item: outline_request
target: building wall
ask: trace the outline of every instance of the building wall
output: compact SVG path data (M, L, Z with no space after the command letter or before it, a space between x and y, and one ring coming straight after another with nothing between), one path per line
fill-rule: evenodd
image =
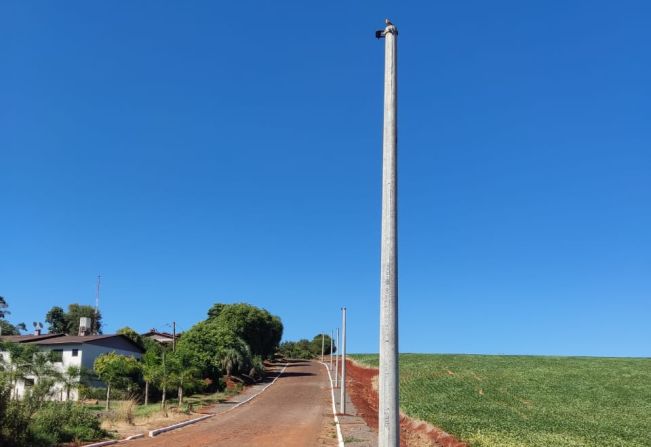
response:
M123 355L141 358L141 353L125 349L117 349L107 344L107 346L101 346L88 343L76 343L72 344L63 344L44 346L39 346L39 349L44 352L55 350L62 350L62 362L57 362L53 364L54 368L60 372L65 372L69 366L76 366L84 369L93 370L95 359L102 354L112 352ZM66 394L63 384L59 383L53 387L53 394L52 398L55 400L66 400ZM25 393L25 382L20 379L14 388L14 396L23 397ZM79 396L76 390L72 390L70 394L70 400L78 400ZM100 387L105 386L101 381L92 381L89 386ZM10 362L10 357L9 353L1 352L6 362ZM78 356L73 357L73 349L78 349ZM29 376L26 378L37 380Z

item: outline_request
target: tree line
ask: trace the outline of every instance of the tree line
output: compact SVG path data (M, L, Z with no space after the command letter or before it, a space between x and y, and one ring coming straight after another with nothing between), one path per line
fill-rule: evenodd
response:
M338 351L333 340L331 353L330 348L331 337L327 334L324 333L315 335L311 341L307 339L303 339L296 341L285 341L280 344L278 350L279 354L286 358L295 359L313 359L318 357L321 355L323 346L323 354L328 355L333 354Z
M271 314L266 310L245 303L229 304L216 303L208 311L208 317L195 325L181 336L173 349L141 336L131 328L122 328L117 332L129 338L145 351L140 362L130 357L112 353L97 357L94 368L97 375L106 385L106 409L110 408L111 390L125 390L131 393L138 390L145 404L149 403L152 395L158 398L164 408L170 393L175 394L181 406L184 395L198 391L214 391L223 389L228 379L243 382L253 382L262 378L264 374L263 360L272 359L282 338L283 326L280 318Z
M100 311L89 305L83 305L76 303L68 305L67 311L59 306L54 306L45 314L45 322L48 324L47 331L53 334L60 334L77 335L79 331L80 317L87 317L91 319L91 324L94 331L100 334L102 333L102 316ZM27 326L24 322L13 324L7 320L7 316L11 314L7 300L0 295L0 333L3 335L17 335L28 330Z

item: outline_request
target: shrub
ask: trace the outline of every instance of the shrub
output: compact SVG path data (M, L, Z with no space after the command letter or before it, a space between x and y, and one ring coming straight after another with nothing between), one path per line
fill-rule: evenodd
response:
M108 434L100 427L100 421L92 411L82 406L68 402L64 403L50 403L46 405L36 413L30 426L30 430L34 438L41 444L45 442L49 445L65 442L88 441L104 438Z
M100 402L105 400L106 398L107 391L106 387L97 388L95 387L88 387L83 385L79 387L80 399L85 400L96 400ZM120 401L128 399L132 397L134 393L128 390L116 389L111 389L111 399Z

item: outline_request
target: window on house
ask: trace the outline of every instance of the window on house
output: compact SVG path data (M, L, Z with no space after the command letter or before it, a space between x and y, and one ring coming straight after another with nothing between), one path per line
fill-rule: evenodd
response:
M52 357L52 361L57 363L61 363L63 360L63 350L59 349L56 349L51 351Z
M77 349L72 349L72 357L77 357L78 355L79 350Z
M31 387L33 387L35 382L34 379L26 378L24 380L24 385L26 388Z

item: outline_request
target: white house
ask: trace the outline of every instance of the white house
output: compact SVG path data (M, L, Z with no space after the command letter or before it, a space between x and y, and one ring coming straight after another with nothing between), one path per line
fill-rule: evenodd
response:
M72 336L61 334L35 334L36 335L2 336L0 340L18 343L24 343L36 345L40 351L53 353L55 357L54 366L59 372L65 372L69 366L76 366L88 370L92 370L96 358L102 354L112 352L137 358L142 356L143 351L140 347L125 336L117 334L107 335L86 335ZM12 393L22 398L27 387L33 386L35 379L28 376L23 380L19 380ZM54 390L54 399L66 400L66 394L63 389L63 384L56 384ZM6 363L11 361L9 353L0 351L0 355ZM77 390L72 390L70 400L78 400ZM102 386L101 382L92 382L90 386Z

